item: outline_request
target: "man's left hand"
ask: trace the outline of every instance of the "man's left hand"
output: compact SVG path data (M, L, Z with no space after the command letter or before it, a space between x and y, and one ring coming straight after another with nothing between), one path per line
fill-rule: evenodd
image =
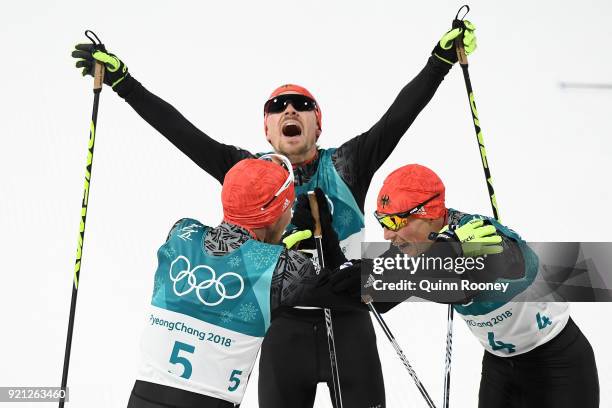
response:
M439 59L451 65L452 65L458 61L457 51L455 45L455 39L462 37L466 55L470 55L477 47L476 37L474 33L475 27L469 20L463 20L461 26L461 27L454 28L445 33L433 49L432 54Z

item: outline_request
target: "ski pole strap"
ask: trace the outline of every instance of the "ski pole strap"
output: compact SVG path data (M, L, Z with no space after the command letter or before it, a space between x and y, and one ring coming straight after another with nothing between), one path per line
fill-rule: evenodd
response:
M469 13L470 9L469 5L466 4L462 6L458 11L455 18L455 21L463 21L467 15ZM464 8L466 9L465 14L460 18L459 19L459 15Z

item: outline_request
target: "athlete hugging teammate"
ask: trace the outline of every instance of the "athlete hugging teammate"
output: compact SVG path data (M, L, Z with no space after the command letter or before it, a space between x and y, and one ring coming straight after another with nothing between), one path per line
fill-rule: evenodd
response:
M158 261L151 304L141 344L142 363L128 404L129 408L190 407L232 407L241 402L249 376L274 312L282 306L308 305L334 307L367 312L357 299L333 293L329 269L322 269L319 274L306 256L277 244L291 217L291 208L295 197L292 166L287 159L279 155L268 155L258 159L247 159L239 162L227 173L221 194L224 214L223 222L213 229L189 217L178 221L157 253ZM317 197L321 222L329 244L339 249L338 239L331 226L331 215L324 195L318 190ZM295 211L304 222L300 227L313 230L308 200L301 200ZM346 261L341 252L327 247L325 263L334 269Z
M433 171L423 166L412 164L399 168L387 177L378 195L376 216L384 230L384 238L392 243L394 248L402 253L417 256L443 250L445 256L477 256L487 253L485 274L471 276L472 280L509 283L509 291L495 301L488 299L486 293L475 291L466 293L465 298L455 304L454 308L466 322L470 330L485 349L479 393L479 407L556 408L595 408L599 406L599 388L597 370L593 351L587 339L569 316L569 304L562 302L514 302L513 298L525 290L534 280L538 271L538 257L517 233L489 217L464 213L445 206L445 185ZM339 271L347 282L359 280L359 265ZM419 270L417 274L441 277L450 273L445 270L435 271ZM439 301L439 296L431 298L427 291L415 291L416 296ZM467 240L481 249L466 255ZM453 254L448 253L452 247L457 249Z

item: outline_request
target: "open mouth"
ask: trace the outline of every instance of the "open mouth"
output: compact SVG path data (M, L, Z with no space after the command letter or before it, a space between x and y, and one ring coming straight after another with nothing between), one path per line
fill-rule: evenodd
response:
M287 122L283 124L281 131L282 131L283 136L290 137L300 136L302 134L302 130L301 126L298 122L294 121L287 121Z

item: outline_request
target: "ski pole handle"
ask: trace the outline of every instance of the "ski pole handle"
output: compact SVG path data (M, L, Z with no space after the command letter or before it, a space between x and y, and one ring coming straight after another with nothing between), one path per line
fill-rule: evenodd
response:
M458 59L459 64L463 66L467 66L468 64L467 56L463 45L463 33L456 39L455 40L455 45L457 53Z
M94 85L93 87L94 93L100 93L103 86L104 75L105 69L104 64L94 59ZM98 37L94 32L90 30L86 30L85 35L95 46L94 50L100 50L105 51L105 47Z
M315 231L313 231L313 236L318 237L322 237L320 218L318 204L315 192L310 190L308 193L308 197L312 216L315 222Z
M94 84L93 88L94 92L100 92L102 88L103 85L105 68L103 64L100 62L96 61L94 65Z
M457 53L458 58L458 62L463 66L467 66L468 64L467 55L465 51L463 43L464 33L463 31L455 40L455 46ZM452 25L454 29L455 28L463 28L463 20L470 10L470 7L466 4L461 7L458 11ZM464 8L466 8L466 12L460 20L459 15Z

